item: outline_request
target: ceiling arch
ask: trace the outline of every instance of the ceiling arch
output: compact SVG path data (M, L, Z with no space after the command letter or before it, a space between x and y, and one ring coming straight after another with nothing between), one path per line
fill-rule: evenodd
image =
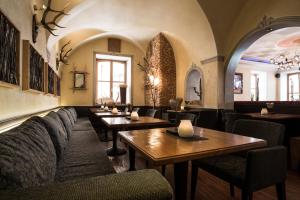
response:
M209 58L217 55L217 50L213 33L206 16L196 0L188 0L184 1L178 0L163 0L144 1L129 0L125 1L121 0L71 0L72 8L68 11L69 15L62 17L59 24L68 28L58 29L55 33L59 35L59 37L49 36L47 44L47 48L51 52L59 42L60 40L73 33L78 33L83 30L90 29L98 30L92 35L86 35L86 38L82 38L83 41L103 35L114 35L125 38L129 40L145 51L149 42L154 36L160 32L166 32L170 33L184 43L185 47L188 51L190 57L195 57L200 60ZM64 1L58 1L57 6L63 6Z

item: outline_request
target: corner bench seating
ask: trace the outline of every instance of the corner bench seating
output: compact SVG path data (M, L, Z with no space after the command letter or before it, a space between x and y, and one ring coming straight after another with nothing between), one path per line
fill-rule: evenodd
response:
M116 174L114 169L106 154L105 150L101 144L95 131L88 118L78 118L77 114L74 108L63 108L56 112L51 112L44 117L32 117L19 126L4 133L0 134L0 199L49 199L53 200L58 199L139 199L149 200L160 199L164 200L172 199L172 190L168 182L155 170L143 170Z

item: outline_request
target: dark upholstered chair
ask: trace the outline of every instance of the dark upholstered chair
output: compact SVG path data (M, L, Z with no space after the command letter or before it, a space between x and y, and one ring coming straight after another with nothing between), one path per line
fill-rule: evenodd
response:
M151 117L155 117L155 116L157 112L157 110L155 109L148 109L145 114L145 116Z
M246 154L232 154L201 159L192 161L192 173L191 194L191 198L194 199L197 182L198 172L198 167L230 183L230 192L233 197L234 195L234 185L242 190L242 200L252 200L252 193L258 190L274 185L276 185L278 199L282 200L286 199L285 190L286 168L287 159L286 156L286 148L282 146L284 131L284 126L280 124L271 122L252 120L237 120L233 127L233 132L237 134L258 138L266 140L268 145L267 147L248 151Z
M250 119L251 117L241 113L229 112L227 113L225 113L225 131L228 132L232 132L233 130L234 123L236 120L243 119Z
M206 128L213 129L217 129L217 119L218 121L217 111L215 110L203 110L199 112L199 115L196 122L196 126Z

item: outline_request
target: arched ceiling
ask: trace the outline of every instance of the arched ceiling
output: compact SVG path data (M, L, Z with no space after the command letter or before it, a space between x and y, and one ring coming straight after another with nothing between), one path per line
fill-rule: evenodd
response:
M54 49L59 42L73 38L72 44L76 46L92 37L100 37L104 35L108 36L112 35L125 38L132 42L145 51L149 42L154 36L160 32L169 33L172 37L181 42L183 46L187 49L191 57L199 56L201 60L218 55L212 30L206 16L196 0L154 0L150 1L142 0L87 0L69 0L68 15L61 18L59 25L67 27L63 29L58 29L55 33L59 35L58 37L50 35L48 39L47 47L50 52ZM68 0L63 0L57 1L53 0L53 8L62 9Z

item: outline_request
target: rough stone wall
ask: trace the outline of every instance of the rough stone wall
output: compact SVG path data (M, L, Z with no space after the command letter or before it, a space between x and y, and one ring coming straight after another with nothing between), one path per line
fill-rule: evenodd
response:
M171 45L165 36L161 33L160 33L151 40L147 50L146 56L148 60L150 65L151 65L157 69L158 75L160 82L158 86L158 90L157 101L156 106L168 106L170 98L176 98L176 64L173 49ZM151 97L151 93L149 88L145 88L145 105L153 105ZM146 76L146 81L148 81Z

